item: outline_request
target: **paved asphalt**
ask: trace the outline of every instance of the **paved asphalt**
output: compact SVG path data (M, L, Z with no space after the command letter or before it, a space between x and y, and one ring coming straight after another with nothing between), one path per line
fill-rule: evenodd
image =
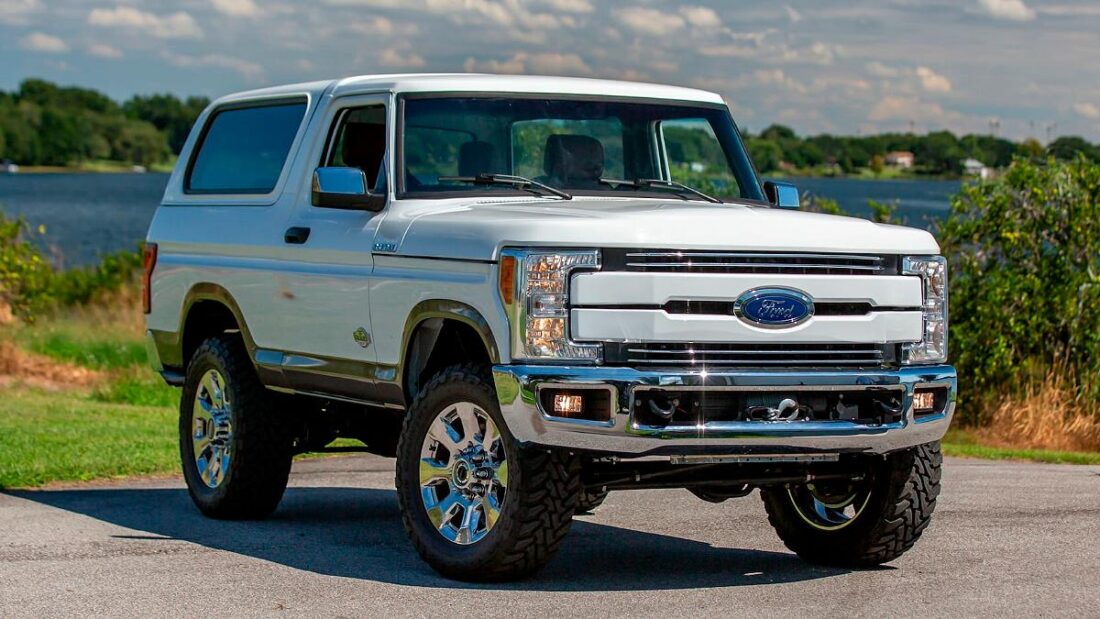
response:
M944 492L932 524L914 550L886 568L858 571L809 567L784 549L767 523L757 495L712 506L681 490L613 493L596 515L579 517L562 552L538 578L517 584L474 586L442 580L417 559L402 530L392 483L392 461L369 456L299 461L281 508L269 521L250 523L205 521L192 506L179 480L144 481L0 494L0 617L95 616L477 616L901 616L1100 616L1100 468L952 460L946 463Z

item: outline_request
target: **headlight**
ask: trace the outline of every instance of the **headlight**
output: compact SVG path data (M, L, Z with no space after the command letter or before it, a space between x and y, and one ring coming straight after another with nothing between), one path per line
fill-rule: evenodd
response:
M516 359L595 362L600 358L601 348L600 344L575 344L569 338L568 294L570 273L577 269L599 269L601 256L597 250L524 250L508 249L503 251L500 263L500 290L511 324L512 338L512 357Z
M923 283L923 337L920 342L904 344L902 358L904 364L928 364L943 363L947 361L948 319L948 300L947 267L945 258L941 256L929 256L927 257L904 257L902 264L902 274L920 276Z

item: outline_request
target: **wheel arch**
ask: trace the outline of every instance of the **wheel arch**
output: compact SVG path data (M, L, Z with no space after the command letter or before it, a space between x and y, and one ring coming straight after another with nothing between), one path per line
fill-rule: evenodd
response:
M250 358L254 355L256 347L248 329L243 313L231 293L220 285L211 283L200 283L192 286L185 297L180 317L178 350L181 369L186 367L188 362L202 341L212 336L228 332L239 332Z
M411 402L422 384L441 368L458 363L482 363L488 365L500 363L500 356L494 335L488 321L475 307L458 301L436 299L420 302L410 312L404 327L399 379L406 402Z

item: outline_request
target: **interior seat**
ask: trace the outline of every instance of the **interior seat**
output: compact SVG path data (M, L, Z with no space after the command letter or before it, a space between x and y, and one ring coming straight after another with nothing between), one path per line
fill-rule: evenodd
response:
M555 134L549 136L546 141L544 160L544 170L551 185L570 187L598 187L604 170L604 150L601 142L591 136L568 134Z
M375 188L380 173L386 147L386 128L384 124L368 123L346 123L344 130L342 148L343 166L360 168L366 175L368 188Z
M488 142L475 140L461 144L458 155L458 175L463 176L475 176L482 173L489 173L494 172L493 164L494 146Z

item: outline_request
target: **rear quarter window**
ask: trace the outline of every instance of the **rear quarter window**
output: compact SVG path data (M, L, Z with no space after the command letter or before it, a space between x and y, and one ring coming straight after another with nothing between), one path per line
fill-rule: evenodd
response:
M217 111L208 122L187 175L185 187L187 193L230 194L268 194L275 188L306 110L305 100L272 104L230 108Z

